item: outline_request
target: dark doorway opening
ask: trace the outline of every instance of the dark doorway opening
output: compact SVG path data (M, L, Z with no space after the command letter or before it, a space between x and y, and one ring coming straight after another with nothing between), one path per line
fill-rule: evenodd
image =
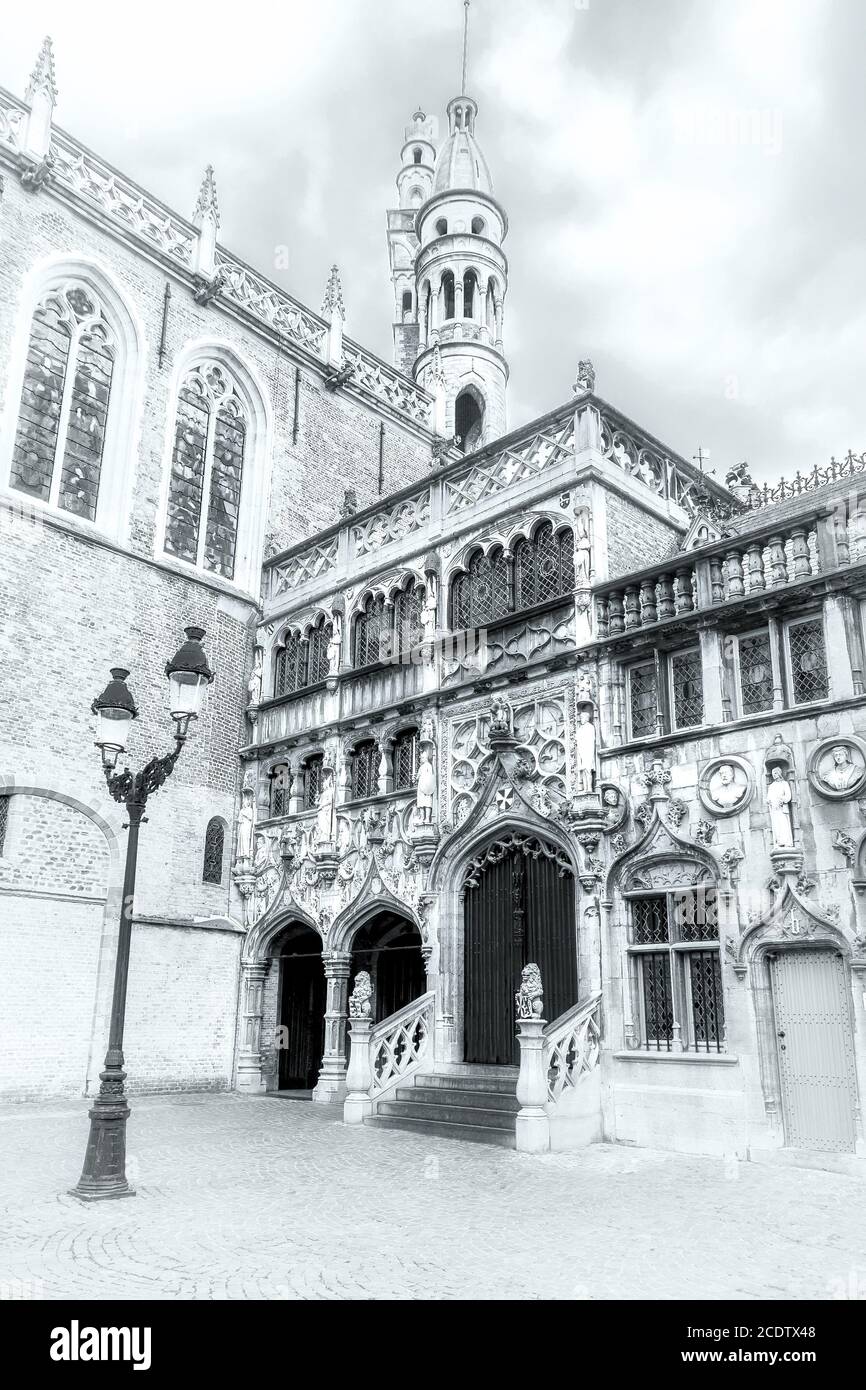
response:
M425 993L427 986L419 932L414 925L397 913L382 912L363 925L355 935L352 947L352 980L360 970L369 970L373 989L373 1020L378 1023Z
M279 948L280 975L279 988L279 1011L280 1037L284 1045L279 1048L278 1079L279 1090L311 1090L316 1084L322 1060L324 1041L324 1018L326 1003L326 984L322 960L322 942L318 934L304 925L297 924L288 928Z
M483 427L483 409L472 392L466 390L457 397L455 404L455 432L459 439L462 452L470 452L481 445Z
M524 964L538 963L544 988L544 1017L551 1022L576 1003L578 990L573 876L560 852L536 838L515 834L492 846L475 861L464 891L464 1061L507 1066L520 1061L514 1020L515 998Z

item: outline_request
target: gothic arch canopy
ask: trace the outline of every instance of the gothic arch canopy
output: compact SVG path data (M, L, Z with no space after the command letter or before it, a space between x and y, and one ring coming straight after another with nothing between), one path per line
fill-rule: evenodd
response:
M610 901L616 888L625 893L657 888L662 891L669 888L688 887L717 882L722 876L718 861L713 853L687 836L681 835L661 817L657 806L644 835L614 860L608 872L605 885L605 897Z
M374 916L383 911L393 912L402 916L418 930L423 940L424 931L418 914L408 903L394 893L387 884L381 867L372 852L366 876L356 896L335 918L327 934L327 948L334 950L348 950L357 931Z
M322 935L315 921L306 911L298 906L291 898L287 897L265 913L249 931L245 939L242 956L242 965L261 964L269 958L275 940L286 927L296 922L308 927L318 935Z
M741 970L773 949L802 946L821 946L838 951L847 958L852 954L852 946L838 922L833 917L805 898L787 879L777 892L769 909L751 922L737 942L729 944L729 953L733 958L735 969Z

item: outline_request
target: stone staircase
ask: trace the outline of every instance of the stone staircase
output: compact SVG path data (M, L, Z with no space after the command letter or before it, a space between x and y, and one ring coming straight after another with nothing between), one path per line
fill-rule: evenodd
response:
M515 1148L515 1120L520 1107L515 1095L518 1068L502 1067L485 1069L467 1067L464 1071L446 1074L417 1075L405 1084L398 1086L388 1099L379 1102L376 1114L366 1118L365 1123L381 1128L392 1128Z

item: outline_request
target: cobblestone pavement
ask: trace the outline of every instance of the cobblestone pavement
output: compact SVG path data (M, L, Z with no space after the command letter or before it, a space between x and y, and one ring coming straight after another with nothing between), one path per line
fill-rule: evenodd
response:
M87 1133L87 1101L0 1109L0 1296L169 1299L390 1298L628 1299L698 1297L829 1299L854 1286L866 1296L866 1214L860 1181L847 1176L600 1145L575 1155L522 1156L497 1148L341 1124L338 1112L300 1101L220 1095L143 1098L134 1102L129 1128L129 1170L139 1192L135 1199L85 1205L66 1194L79 1175Z

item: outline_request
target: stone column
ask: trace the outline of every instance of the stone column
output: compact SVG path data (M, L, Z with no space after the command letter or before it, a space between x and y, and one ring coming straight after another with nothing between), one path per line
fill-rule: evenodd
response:
M237 1090L248 1093L259 1093L265 1091L265 1082L262 1075L261 1032L262 1028L264 983L270 969L270 960L262 962L245 963L242 968L242 996L240 1042L237 1065Z
M372 1078L369 1041L372 1028L372 1018L359 1018L351 1019L350 1026L351 1043L349 1064L346 1077L347 1095L344 1104L343 1118L345 1124L359 1124L373 1110L369 1094Z
M318 1080L311 1099L318 1104L339 1104L344 1100L346 1093L346 1075L347 1065L345 1041L345 1029L347 1014L348 981L351 963L351 953L347 951L324 951L323 962L327 985L323 1058Z
M550 1146L549 1122L546 1109L547 1093L547 1080L544 1062L544 1034L545 1020L538 1018L518 1019L517 1027L520 1052L520 1070L515 1094L522 1107L516 1118L516 1147L519 1152L537 1153L549 1151Z

